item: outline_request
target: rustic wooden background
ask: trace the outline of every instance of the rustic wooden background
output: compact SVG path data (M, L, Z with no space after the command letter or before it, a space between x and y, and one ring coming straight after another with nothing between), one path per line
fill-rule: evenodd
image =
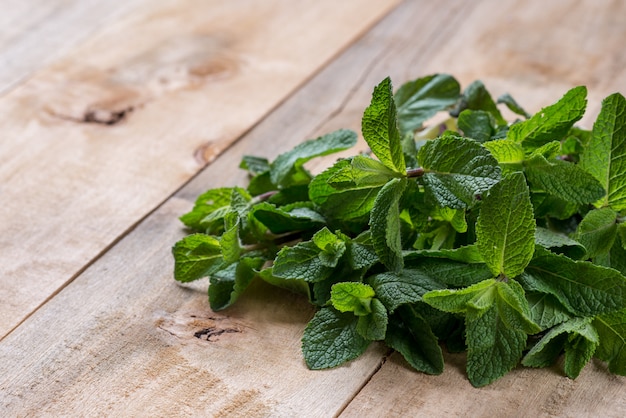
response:
M626 417L626 379L609 375L603 363L592 361L576 381L565 378L558 367L540 370L518 369L486 388L473 389L464 375L464 355L447 355L445 374L435 377L413 372L400 357L375 344L361 358L345 366L325 371L307 371L300 352L300 336L313 311L302 299L257 282L234 308L213 314L206 300L207 281L181 286L172 279L171 246L185 234L177 217L191 208L196 196L208 188L245 183L245 173L236 168L244 153L273 157L300 142L341 127L357 130L374 85L389 74L398 87L404 81L435 72L453 73L464 85L480 77L495 96L508 91L531 112L553 102L574 85L588 85L589 109L581 123L589 128L603 98L616 90L626 94L626 2L615 0L556 1L360 0L265 0L130 0L123 2L87 0L7 0L0 15L0 407L0 416L285 416L310 417L417 416L521 416ZM229 331L208 341L194 337L195 332L210 326Z

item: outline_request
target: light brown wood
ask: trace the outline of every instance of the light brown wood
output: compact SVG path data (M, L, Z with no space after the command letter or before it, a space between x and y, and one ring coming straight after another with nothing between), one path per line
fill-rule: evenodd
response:
M191 207L196 196L207 188L245 183L245 174L235 168L244 153L272 157L306 139L342 126L358 130L361 115L375 84L389 74L396 84L435 71L457 74L464 84L481 77L495 96L509 90L530 112L554 101L569 87L582 82L590 87L589 121L603 96L624 88L625 66L597 65L606 76L581 77L591 74L579 64L597 54L624 60L618 41L625 38L626 25L608 25L624 15L624 3L589 1L572 4L564 1L456 2L407 1L301 88L238 142L223 153L172 198L0 342L0 408L6 415L147 416L490 416L625 416L626 406L622 396L626 379L609 375L600 361L591 363L575 382L561 376L558 367L546 370L520 369L484 389L472 389L464 374L464 355L448 355L443 376L427 376L408 369L401 357L374 344L362 359L331 371L308 372L300 355L300 335L313 312L301 299L258 283L233 308L214 314L206 304L206 281L180 287L173 281L170 247L184 232L175 218ZM513 56L518 64L511 67L489 51L494 42L501 42L498 51ZM223 333L202 341L194 333L210 328ZM558 33L571 33L566 39L550 36L555 19L563 25ZM575 44L582 42L597 46L579 51ZM583 33L573 34L577 26Z
M4 140L0 144L0 178L2 202L0 212L0 286L3 290L3 302L0 306L0 336L4 335L78 273L93 259L290 94L324 64L387 12L397 1L368 2L357 0L338 2L328 0L302 3L279 0L260 2L241 0L237 1L159 0L132 12L0 100L0 125Z
M69 50L75 45L102 27L122 16L146 0L133 0L121 2L106 0L31 0L27 1L15 0L5 0L2 4L2 12L0 16L0 84L0 96L26 79L34 72Z

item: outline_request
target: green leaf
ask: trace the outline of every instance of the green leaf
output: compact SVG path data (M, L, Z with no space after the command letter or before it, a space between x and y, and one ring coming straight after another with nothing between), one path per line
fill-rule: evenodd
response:
M496 284L497 292L496 305L498 310L498 314L503 322L510 328L521 330L528 334L534 334L542 330L540 327L532 321L530 310L524 291L520 284L514 280L509 280L506 282L499 282Z
M280 155L272 162L271 166L270 175L272 183L282 188L298 184L309 183L310 179L310 175L303 168L304 163L314 158L331 154L351 147L356 144L357 138L357 134L353 131L341 129L313 140L306 141L298 145L292 150Z
M460 86L457 80L446 74L434 74L411 81L404 84L399 88L394 97L397 108L399 126L402 133L412 132L421 127L423 123L438 112L447 108L456 102L460 93Z
M369 340L375 341L380 340L384 340L387 331L388 321L388 315L385 307L378 299L374 298L371 301L371 312L368 314L359 316L356 331L363 337Z
M593 258L604 253L608 253L613 245L617 234L617 213L609 207L589 211L580 223L576 232L576 238L586 249L588 258Z
M477 240L476 244L487 265L488 265L495 276L502 275L511 278L515 277L522 273L534 254L535 240L534 235L536 227L528 189L523 174L518 172L511 175L492 187L487 196L483 201L476 227Z
M491 113L483 110L474 110L466 109L459 114L458 121L458 128L462 131L464 136L475 140L478 142L483 143L491 140L491 138L495 131L495 121Z
M467 87L463 93L458 111L461 111L466 109L475 110L481 110L490 113L498 125L507 125L491 96L483 84L480 80L476 80Z
M439 206L455 208L467 208L474 205L477 196L485 192L500 180L500 169L497 162L486 149L476 142L469 139L451 135L447 135L429 142L420 148L418 155L418 159L425 173L423 177L427 197L436 202Z
M225 231L219 239L223 259L226 264L233 263L238 260L243 251L239 237L240 223L238 215L234 212L230 212L225 218Z
M522 364L529 367L545 367L553 364L559 354L565 349L565 373L572 379L578 376L583 367L590 361L599 343L599 337L597 332L591 324L593 318L573 318L549 330L536 345L535 344L522 360Z
M512 125L508 131L507 138L520 143L526 148L536 149L548 142L561 139L566 135L575 122L581 119L585 111L587 100L586 101L587 89L583 86L579 86L568 91L559 101L554 104L544 108L529 119L523 122Z
M245 155L240 163L239 167L248 171L252 175L256 176L264 173L269 171L271 167L269 161L265 158L255 156Z
M380 162L364 155L358 155L351 159L351 165L343 168L328 179L328 183L333 187L340 190L344 189L348 189L356 187L371 187L382 186L395 177L399 177L398 173L390 169Z
M484 143L483 146L489 150L494 158L501 164L521 164L525 158L525 153L523 147L518 143L509 139L500 139L498 140L494 140Z
M331 308L321 308L306 327L302 340L302 348L306 364L311 369L316 370L335 367L360 356L366 349L371 342L363 337L356 331L358 318L350 313L341 313Z
M351 241L347 245L347 251L349 264L353 270L368 268L372 266L379 261L371 239L371 235L370 231L365 231Z
M626 208L626 99L618 92L604 99L600 113L593 127L592 136L580 157L582 167L596 178L607 192L602 200L595 203L597 207L609 206L618 212Z
M488 279L465 288L456 290L452 289L433 290L423 295L423 301L433 307L446 312L455 313L466 313L469 308L482 313L495 303L496 293L496 280L492 279Z
M330 267L336 267L339 261L346 249L346 243L336 235L331 232L328 228L324 227L313 235L312 241L322 252L318 255L323 265Z
M326 221L324 217L313 209L311 204L306 202L301 202L284 206L279 208L272 204L265 202L261 202L253 207L250 214L260 221L264 225L274 234L281 234L293 231L301 231L316 228L324 225Z
M563 161L556 160L550 162L540 155L537 155L525 162L525 172L528 180L531 185L533 190L544 191L550 194L567 201L579 204L585 204L594 202L601 198L605 193L601 184L592 176L577 165Z
M557 253L563 254L575 260L580 260L586 255L586 249L579 242L569 238L566 234L548 229L546 228L538 227L535 232L535 243L545 248Z
M405 257L405 264L411 268L415 268L440 283L454 287L463 287L472 285L494 277L487 265L483 263L468 263L446 259Z
M433 333L427 321L414 309L410 306L406 305L399 308L397 313L390 318L385 339L385 343L390 347L399 352L412 367L417 370L428 374L437 375L442 374L444 367L444 362L442 352L438 342L437 338Z
M352 312L357 316L363 316L372 313L371 303L375 293L373 288L367 284L355 282L343 282L332 285L331 294L331 302L334 308L341 312Z
M497 99L497 103L502 103L506 105L511 111L527 119L532 116L526 112L509 93L504 93Z
M181 282L190 282L208 276L218 269L223 262L222 253L220 243L216 237L203 234L192 234L177 242L174 246L172 251L175 259L174 278Z
M396 106L394 101L391 80L387 76L374 90L370 106L365 111L362 120L362 129L363 137L370 147L372 151L384 165L396 172L404 174L406 169L401 142L401 136L398 126Z
M483 312L469 311L466 317L466 341L468 346L467 361L467 376L474 387L482 387L498 379L511 370L518 364L526 344L527 336L525 332L517 329L511 329L501 318L495 306L491 306Z
M538 246L535 251L535 256L528 266L524 274L520 276L520 280L527 290L536 291L552 294L572 313L579 316L592 316L618 310L626 307L626 279L618 271L583 261L574 261L566 257L552 253Z
M244 257L239 261L231 264L213 273L210 278L210 283L208 291L209 297L209 302L212 310L216 311L224 309L232 305L239 297L249 285L265 261L263 258L256 258Z
M381 189L376 198L375 203L370 216L370 222L373 246L380 259L390 271L400 271L403 265L401 235L400 226L400 210L399 205L402 194L406 186L406 179L395 179L390 181Z
M266 268L260 271L259 275L263 280L272 285L307 297L310 302L311 300L311 293L309 284L303 280L289 279L279 278L273 274L273 268L269 267L271 268Z
M233 188L218 188L209 190L197 197L193 210L181 216L180 219L187 227L199 232L206 232L210 227L218 233L223 227L223 216L228 212Z
M273 274L278 277L286 279L298 279L313 283L324 280L330 276L334 269L326 265L320 258L322 251L316 244L311 241L298 243L298 244L292 247L283 247L279 252L276 257L273 268Z
M526 298L528 302L530 311L530 317L533 322L539 325L542 330L545 330L568 320L572 317L565 307L554 296L550 294L538 292L526 292Z
M388 271L371 276L368 281L373 288L376 295L387 308L390 312L394 312L400 305L421 301L424 294L432 290L443 288L442 284L432 278L419 269L404 269L397 273Z
M484 263L484 259L476 245L469 245L451 249L427 250L421 250L415 251L405 254L405 260L419 260L425 258L445 258L451 260L467 263Z
M626 310L606 314L596 317L593 323L597 331L600 338L600 343L596 352L596 356L602 360L607 362L609 370L612 373L624 376L626 373Z
M316 176L309 185L309 196L311 201L319 205L324 215L329 218L334 218L340 220L348 220L357 219L370 214L376 197L382 186L357 186L339 190L331 185L328 181L336 174L347 167L351 167L351 162L348 160L340 160L333 166Z

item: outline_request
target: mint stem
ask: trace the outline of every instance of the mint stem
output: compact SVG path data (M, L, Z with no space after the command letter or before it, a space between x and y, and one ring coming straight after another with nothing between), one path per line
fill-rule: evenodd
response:
M415 168L407 169L406 174L409 178L419 177L423 176L425 172L423 168L419 167L420 168Z

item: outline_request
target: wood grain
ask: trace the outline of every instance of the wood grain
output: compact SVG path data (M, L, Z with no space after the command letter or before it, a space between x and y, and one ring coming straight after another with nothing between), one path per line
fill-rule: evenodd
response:
M0 97L25 80L36 71L71 49L75 45L108 24L114 21L146 0L133 0L121 2L106 0L4 0L2 4L2 12L0 16L0 84Z
M173 282L170 246L184 234L175 217L191 207L196 196L207 188L245 183L244 173L235 169L243 153L272 157L305 139L343 126L358 130L361 115L376 83L389 74L397 84L435 70L459 75L464 85L481 76L494 95L509 91L531 111L550 103L579 80L585 69L542 72L537 62L567 70L582 59L571 53L582 39L597 46L586 54L620 55L615 46L626 30L603 25L624 12L622 2L576 2L577 12L570 11L569 2L512 1L502 5L497 1L467 2L449 1L406 1L214 161L166 203L0 342L0 409L8 415L71 415L230 416L567 416L625 416L623 395L625 379L608 375L601 362L590 363L576 382L562 377L558 367L543 371L520 369L484 389L472 389L464 375L463 355L446 356L446 373L434 378L411 371L397 353L390 356L380 346L373 346L363 358L331 371L308 372L300 354L300 333L313 311L299 298L257 283L234 308L219 313L211 312L206 303L206 281L182 287ZM590 81L590 117L598 110L599 98L622 87L626 69L600 65L610 79L598 77ZM495 28L509 22L509 32L497 32L503 51L517 57L519 63L513 70L488 51L483 42L495 42ZM551 27L534 25L533 17L547 23L559 19L565 29L582 25L584 33L564 40L551 37ZM491 65L504 67L483 76L482 72ZM533 12L515 14L526 7ZM312 169L329 162L315 162ZM592 11L601 17L589 18ZM532 48L522 41L525 35Z
M0 100L0 125L4 139L0 144L0 249L0 286L3 290L3 302L0 306L0 336L4 335L74 277L92 260L232 143L390 9L397 0L374 2L354 0L337 3L329 0L301 3L279 0L260 2L241 0L228 2L191 0L158 0L125 16Z

